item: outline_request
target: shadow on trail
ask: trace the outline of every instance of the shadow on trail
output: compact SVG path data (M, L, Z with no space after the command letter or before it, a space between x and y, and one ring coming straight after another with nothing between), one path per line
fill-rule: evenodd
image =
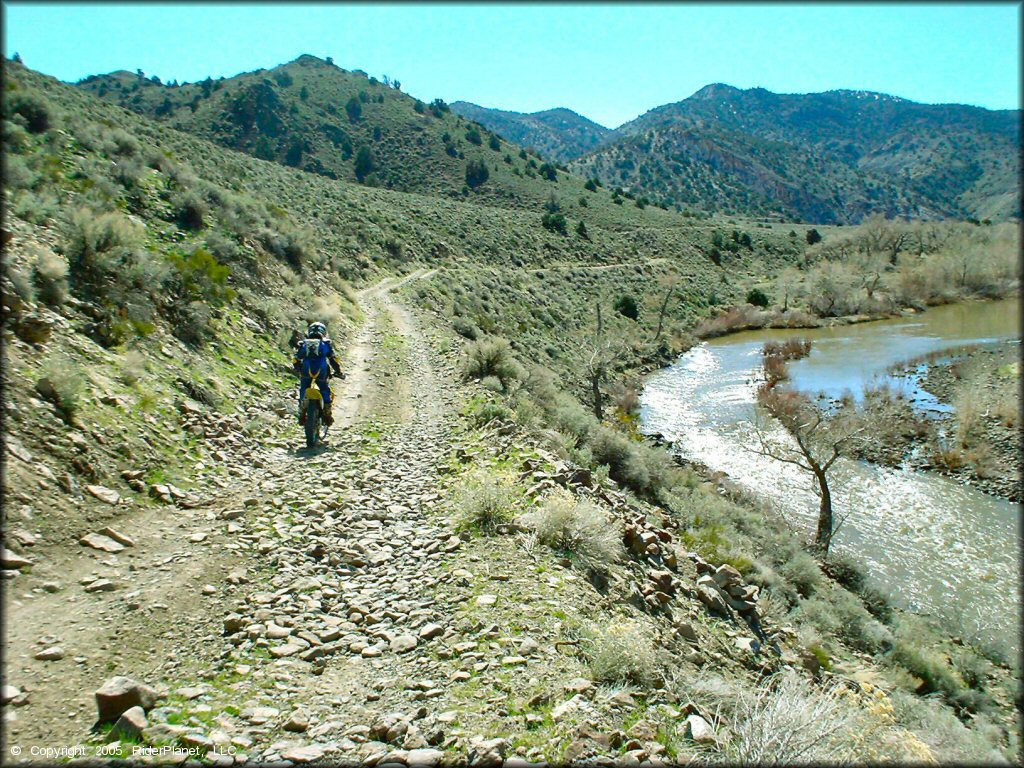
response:
M323 442L312 448L304 446L290 449L289 453L297 458L308 458L318 456L324 453L334 450L335 446L328 442Z

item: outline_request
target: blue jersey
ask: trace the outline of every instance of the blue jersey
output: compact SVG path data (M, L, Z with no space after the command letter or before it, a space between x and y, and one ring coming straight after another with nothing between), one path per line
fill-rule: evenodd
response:
M325 377L329 370L329 360L334 357L333 345L329 339L306 338L300 341L296 347L295 356L295 361L300 367L300 373L311 378L318 378Z

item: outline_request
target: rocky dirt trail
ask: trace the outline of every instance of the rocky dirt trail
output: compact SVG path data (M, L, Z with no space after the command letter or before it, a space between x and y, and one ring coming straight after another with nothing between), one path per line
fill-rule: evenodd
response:
M450 531L425 522L423 509L435 502L436 464L447 452L443 414L451 397L411 319L389 293L403 282L393 278L362 293L367 319L344 359L348 378L335 384L337 424L327 447L311 452L299 448L301 435L288 414L278 420L279 436L265 441L227 487L205 499L145 511L120 521L107 532L116 540L109 553L80 545L52 546L36 553L34 570L7 584L4 680L19 691L4 690L5 744L22 746L22 759L31 757L30 746L58 748L83 741L96 716L93 692L110 676L123 673L169 689L172 699L184 680L236 677L240 664L224 664L247 651L269 660L327 645L349 635L347 624L374 627L362 643L347 637L364 658L431 637L436 631L425 590L435 583L429 564L443 551L460 545ZM235 607L251 611L241 649L224 639L225 616ZM403 386L412 371L416 386Z

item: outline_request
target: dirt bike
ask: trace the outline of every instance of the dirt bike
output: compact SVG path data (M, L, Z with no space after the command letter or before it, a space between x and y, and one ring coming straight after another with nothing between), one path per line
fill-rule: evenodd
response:
M305 393L305 397L299 406L305 414L305 420L304 425L307 448L312 448L325 441L329 428L323 421L323 394L314 379L307 388Z

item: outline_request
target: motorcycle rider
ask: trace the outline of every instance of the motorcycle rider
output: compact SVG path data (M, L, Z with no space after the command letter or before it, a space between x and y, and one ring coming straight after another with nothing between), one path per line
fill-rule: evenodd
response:
M303 406L306 390L314 379L322 394L324 424L330 426L333 422L331 392L328 383L329 368L333 370L335 375L339 378L343 376L331 342L327 335L327 328L323 322L314 322L309 325L304 338L297 342L293 358L293 368L300 376L299 401L299 424L305 424L306 412Z

